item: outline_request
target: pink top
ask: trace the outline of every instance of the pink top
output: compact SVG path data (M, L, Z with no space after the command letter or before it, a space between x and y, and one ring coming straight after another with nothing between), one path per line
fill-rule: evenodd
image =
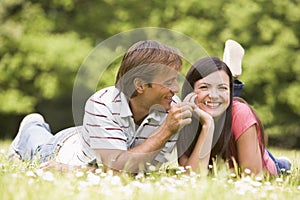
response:
M240 136L249 128L253 125L255 124L258 136L260 145L262 145L261 140L261 133L259 129L257 120L256 120L254 115L248 105L235 100L232 105L232 132L234 136L235 141L237 141ZM263 168L265 168L272 174L277 175L277 171L276 166L274 162L269 156L269 155L265 149L265 151L263 157ZM234 151L234 156L237 161L237 153L234 145L233 149Z

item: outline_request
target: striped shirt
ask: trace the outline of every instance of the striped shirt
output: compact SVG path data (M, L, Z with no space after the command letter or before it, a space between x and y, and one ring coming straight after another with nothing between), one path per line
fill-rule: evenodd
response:
M125 95L113 86L100 90L90 97L86 103L83 122L83 126L77 128L78 135L77 139L79 142L73 137L74 140L72 144L77 144L76 156L73 156L77 161L80 160L83 165L95 160L96 156L93 149L109 149L128 150L142 143L160 126L167 116L167 112L163 111L156 107L151 108L149 114L138 127L135 125L132 113ZM168 162L168 156L174 148L179 134L174 134L168 141L155 158L156 161L160 163ZM178 97L174 96L173 99L175 103L180 101Z

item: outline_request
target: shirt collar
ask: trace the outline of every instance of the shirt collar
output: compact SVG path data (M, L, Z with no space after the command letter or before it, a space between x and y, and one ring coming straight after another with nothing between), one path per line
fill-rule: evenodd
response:
M124 93L120 92L117 88L116 96L119 96L118 100L119 99L121 103L120 104L120 116L123 117L128 117L133 115L131 110L127 99Z

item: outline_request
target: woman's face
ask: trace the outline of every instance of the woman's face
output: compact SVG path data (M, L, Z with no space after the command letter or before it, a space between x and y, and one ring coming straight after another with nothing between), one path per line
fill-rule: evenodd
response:
M203 78L195 82L194 87L194 91L197 95L196 102L199 108L205 111L210 114L213 118L217 118L218 117L225 112L228 107L230 103L230 82L229 77L226 72L222 70L217 70L219 71L214 72Z

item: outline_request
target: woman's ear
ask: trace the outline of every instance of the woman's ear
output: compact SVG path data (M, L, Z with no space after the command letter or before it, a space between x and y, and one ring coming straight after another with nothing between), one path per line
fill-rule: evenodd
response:
M144 81L143 80L139 78L135 78L133 82L134 84L135 90L140 94L142 94L144 90Z

